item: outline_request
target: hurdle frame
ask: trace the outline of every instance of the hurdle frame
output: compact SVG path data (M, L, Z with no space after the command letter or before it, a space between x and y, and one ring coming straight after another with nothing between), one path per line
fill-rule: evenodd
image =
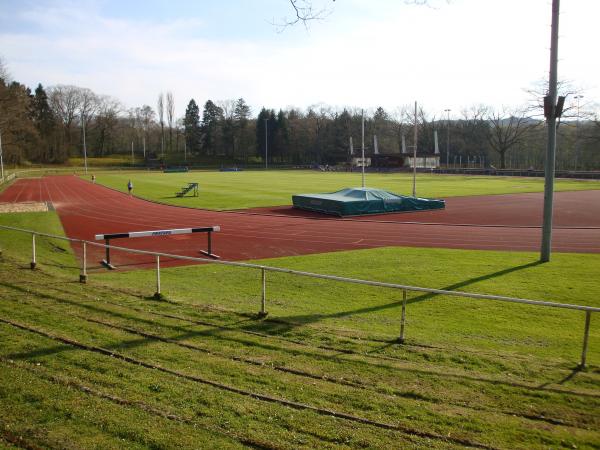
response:
M110 249L120 247L110 246L110 240L113 239L166 236L196 233L207 233L207 250L199 250L200 253L214 259L220 259L220 257L212 252L212 233L221 231L219 225L208 227L196 227L172 229L126 232L119 233L95 234L95 240L105 240L105 259L100 263L111 271L117 268L112 264L110 258Z

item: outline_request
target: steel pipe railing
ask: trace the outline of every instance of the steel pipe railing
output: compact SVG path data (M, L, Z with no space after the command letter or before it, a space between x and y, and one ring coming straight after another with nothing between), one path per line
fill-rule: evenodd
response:
M33 247L32 252L33 260L30 265L34 268L36 263L35 246L35 236L42 236L81 244L83 249L83 261L80 278L87 280L87 245L121 251L129 253L154 256L156 261L156 297L161 298L160 271L160 257L202 263L206 263L260 270L262 285L259 316L263 317L267 316L266 305L266 272L274 272L319 279L369 286L401 290L403 294L401 325L400 335L398 341L402 343L405 339L404 335L405 327L407 291L493 301L497 301L582 311L586 311L582 352L580 366L585 368L588 347L591 313L600 313L600 307L587 306L548 301L525 299L513 297L455 291L360 279L295 270L258 264L202 258L152 251L135 249L62 236L14 227L0 225L0 229L32 234Z

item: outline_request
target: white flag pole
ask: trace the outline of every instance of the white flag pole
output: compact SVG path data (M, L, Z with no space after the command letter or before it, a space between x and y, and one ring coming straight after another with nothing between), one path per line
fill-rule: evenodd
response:
M416 197L416 182L417 160L417 149L418 133L417 102L415 101L414 124L414 135L413 158L413 197Z
M362 172L362 187L364 190L365 186L365 152L364 133L365 135L364 128L364 108L362 111L362 143L361 147L362 155L362 160L361 164Z

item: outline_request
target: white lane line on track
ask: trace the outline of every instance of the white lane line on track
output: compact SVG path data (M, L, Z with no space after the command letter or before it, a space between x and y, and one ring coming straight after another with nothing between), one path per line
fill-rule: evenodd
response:
M272 240L302 242L308 245L312 243L325 243L343 245L355 245L363 247L374 246L400 246L422 242L430 246L435 245L441 247L449 245L475 245L506 249L506 244L510 243L510 248L523 247L531 248L538 245L539 235L526 237L521 236L517 238L508 236L498 236L491 240L489 236L471 236L467 240L463 235L456 238L434 235L423 241L423 234L415 234L392 239L370 238L363 238L359 240L342 239L339 235L319 236L305 236L306 239L289 238L285 235L268 235L257 233L232 233L222 232L221 236L242 237L250 239L267 241ZM568 242L570 248L595 250L600 251L599 241L582 240L578 242ZM566 243L556 242L564 247Z
M354 240L357 237L356 232L348 233L340 233L339 231L334 235L324 232L316 233L313 229L311 233L305 231L302 236L308 240L313 240L316 238L325 239L331 242L334 240L339 241L339 237L347 237ZM409 239L419 238L421 233L404 233L399 240L397 234L388 237L387 233L381 236L377 239L367 239L368 241L377 242L405 242ZM451 237L450 233L446 233L445 238L442 240L448 244L459 242L466 243L463 230L456 230L458 234L458 239L453 236ZM495 236L494 239L515 244L515 237L523 238L522 230L517 236ZM252 234L253 238L274 238L279 236L279 233L275 233L271 232L267 233L256 232ZM153 225L146 222L140 222L140 226L147 227ZM115 218L114 214L111 221L119 222L124 219ZM283 238L290 235L289 231L281 234ZM584 240L585 245L594 244L588 240ZM539 230L533 230L535 235L539 234ZM170 222L175 225L178 225L182 222ZM491 238L487 236L482 239L486 241ZM247 231L251 231L253 227L249 227ZM261 231L263 227L257 227ZM162 220L161 225L166 223ZM227 225L222 225L226 229ZM478 242L483 242L479 238ZM240 235L239 233L232 236ZM574 241L572 244L576 244Z
M437 239L426 241L419 239L423 237L421 233L418 235L407 235L405 233L400 242L403 245L413 245L417 242L425 242L426 245L438 244L453 245L457 242L463 246L478 245L475 243L468 243L464 241L464 236L460 236L460 239L455 239L454 242L448 242L448 232L441 242ZM299 240L308 244L311 242L324 242L331 244L335 241L339 242L340 234L347 235L349 239L355 239L357 236L353 229L350 233L341 233L338 231L334 237L330 234L321 232L321 235L317 235L313 229L311 234L307 231L301 231L307 240ZM231 234L232 237L241 236L265 239L293 240L298 241L298 238L290 239L290 225L287 221L287 231L280 236L277 232L279 228L284 228L284 224L273 224L271 227L272 231L266 234L259 235L258 233L242 234ZM110 218L110 222L120 222L130 221L130 217L139 219L139 213L134 213L124 214L121 210L120 214L102 214L102 218ZM399 241L396 232L389 240L386 232L385 235L377 239L366 239L373 242L371 245L398 245ZM178 208L178 212L186 211L190 217L202 216L194 220L207 220L205 211L201 210L197 211ZM494 236L495 242L510 242L512 248L523 244L515 242L515 236ZM154 209L159 214L154 217L163 225L164 223L164 208L169 206L150 204L154 206L150 209ZM97 215L97 211L92 208L86 208L79 207L75 208L69 208L70 212L80 215L83 210L92 212L92 209L95 214L89 217L98 219ZM256 229L265 230L264 224L250 224L244 227L249 231ZM505 248L504 246L491 245L489 241L490 237L484 237L482 242L479 238L480 245L483 244L487 247L491 246ZM301 227L306 228L306 223L302 224L294 224L294 227ZM74 195L83 200L82 192L78 192ZM140 226L147 226L147 221L139 222ZM57 186L58 190L66 197L64 190ZM169 222L175 225L181 224L181 219L176 222ZM81 204L89 204L89 202L82 201ZM142 201L146 207L149 202ZM464 230L460 230L460 235L464 234ZM114 207L115 202L108 202ZM238 221L235 225L239 228L240 225ZM366 240L362 239L358 241L353 242L363 242ZM118 200L122 200L122 196L118 196ZM219 217L211 213L210 216ZM348 243L340 243L343 245L348 245ZM262 218L257 220L260 221L265 220ZM531 244L527 243L527 249ZM315 227L322 228L322 225ZM363 230L356 230L357 233ZM519 230L521 235L523 230ZM411 242L406 242L409 238ZM586 240L586 245L590 244ZM249 218L246 214L245 219ZM326 221L319 221L322 223ZM416 225L409 225L413 227ZM315 237L319 238L317 241ZM352 223L356 224L356 221ZM323 241L321 239L327 239Z

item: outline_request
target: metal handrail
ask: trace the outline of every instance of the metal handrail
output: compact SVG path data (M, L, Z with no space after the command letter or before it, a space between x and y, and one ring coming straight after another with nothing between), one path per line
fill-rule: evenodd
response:
M157 291L155 295L160 296L160 258L163 257L194 262L216 264L227 266L247 268L261 270L262 274L262 287L261 315L266 315L265 304L266 297L265 272L274 272L341 282L402 290L403 292L410 291L483 300L489 300L531 305L585 311L586 317L581 367L585 367L585 363L591 313L600 312L600 307L562 303L549 301L525 299L514 297L464 292L407 285L315 273L258 264L209 259L145 250L141 250L105 244L86 240L67 237L4 225L0 225L0 229L16 231L31 234L33 238L33 255L32 268L35 267L35 235L79 243L84 246L84 260L80 280L87 279L86 255L85 248L88 245L131 253L155 256L156 261L157 279ZM400 341L404 341L404 313L402 319ZM406 306L406 295L403 295L403 311Z
M600 307L596 307L538 300L525 299L514 297L472 293L461 291L454 291L384 282L322 274L264 265L231 261L217 260L145 250L135 249L72 238L8 226L0 225L0 228L23 232L58 239L82 243L104 248L109 247L113 250L118 250L131 253L165 257L182 260L256 269L291 274L301 276L358 284L396 289L404 289L411 291L470 298L536 305L594 312L600 312Z

